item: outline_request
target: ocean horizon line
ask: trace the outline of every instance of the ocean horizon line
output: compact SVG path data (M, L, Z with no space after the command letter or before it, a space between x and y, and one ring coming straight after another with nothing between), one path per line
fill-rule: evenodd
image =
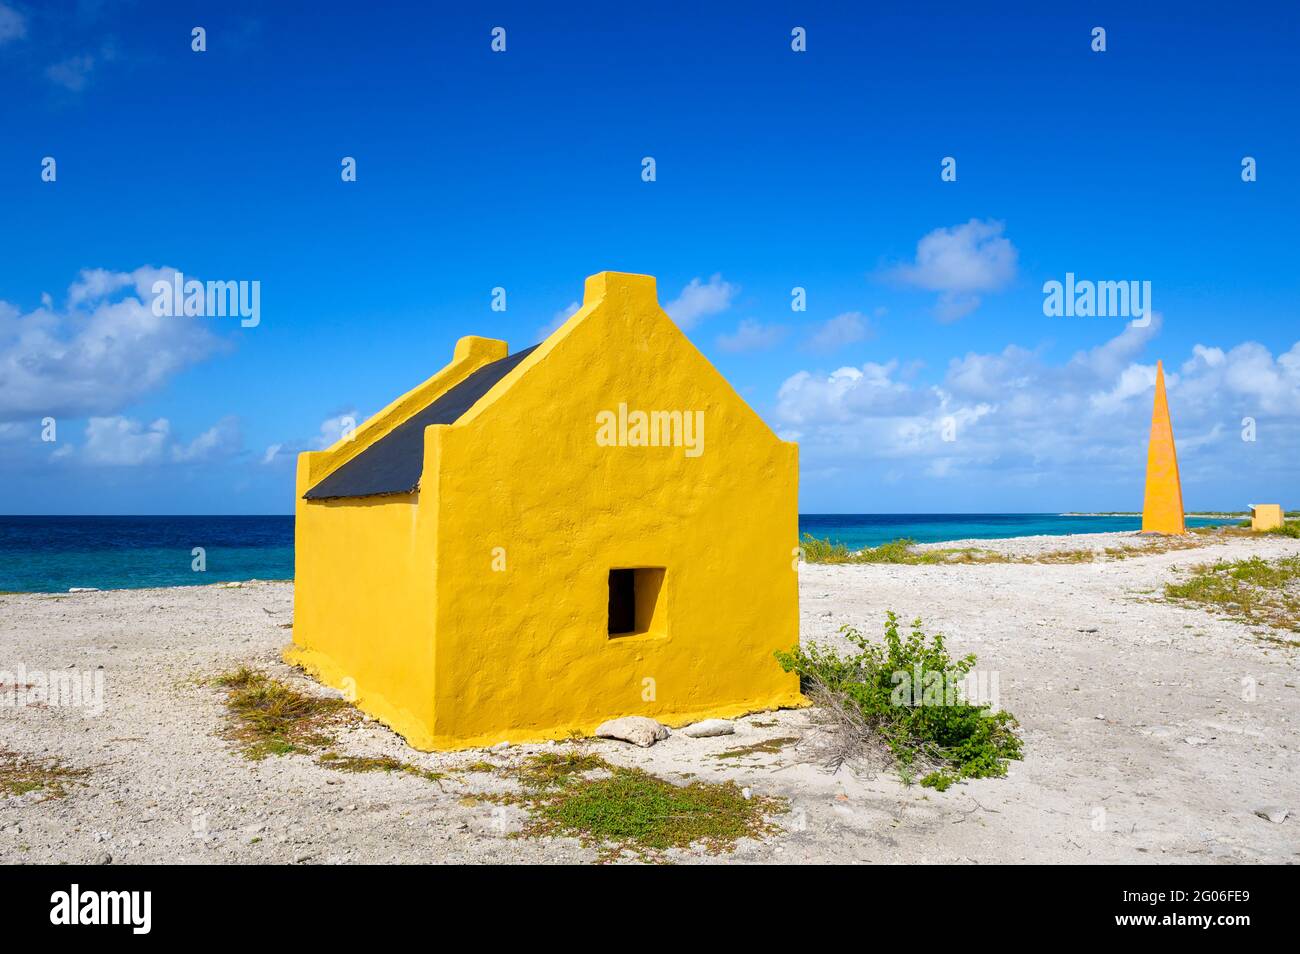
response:
M255 579L283 580L295 577L296 520L292 514L65 514L0 516L0 592L64 592L74 589L126 589L207 584ZM1142 519L1135 513L1062 514L1053 512L917 513L803 513L798 514L795 546L808 536L857 550L906 539L920 544L1102 533L1138 533ZM1239 522L1239 515L1222 512L1204 515L1188 514L1189 527ZM599 553L582 558L599 569Z

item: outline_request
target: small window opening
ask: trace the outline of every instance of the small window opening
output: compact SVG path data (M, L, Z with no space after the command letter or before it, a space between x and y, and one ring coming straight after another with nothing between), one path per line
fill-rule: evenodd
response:
M665 618L661 597L665 572L665 568L610 569L608 585L608 635L613 637L663 632Z

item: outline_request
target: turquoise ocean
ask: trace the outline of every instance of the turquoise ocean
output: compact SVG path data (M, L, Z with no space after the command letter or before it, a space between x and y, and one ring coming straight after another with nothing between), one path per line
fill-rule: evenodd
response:
M293 577L293 516L10 516L0 518L0 591L63 592L75 587L103 589L195 585L246 579L278 580ZM905 537L924 543L970 538L992 539L1028 535L1058 535L1110 531L1138 531L1141 522L1138 517L1066 516L1047 514L801 514L800 531L858 548ZM1191 518L1188 526L1202 526L1235 521ZM202 549L202 569L196 569L196 548Z

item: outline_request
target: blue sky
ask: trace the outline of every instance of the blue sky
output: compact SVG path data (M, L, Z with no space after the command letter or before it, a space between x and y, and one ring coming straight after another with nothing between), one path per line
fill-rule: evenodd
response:
M649 273L686 332L777 431L801 442L801 510L848 512L1139 509L1154 364L1164 360L1189 509L1300 502L1300 358L1296 56L1300 19L1296 4L1074 4L704 5L489 4L468 12L427 5L46 3L0 0L0 202L6 221L0 276L0 510L17 513L291 513L294 452L325 444L345 416L366 416L441 367L461 334L485 334L527 347L581 295L583 277L604 268ZM199 279L261 282L260 324L248 329L232 318L158 318L149 312L149 283L164 268ZM1143 329L1119 317L1046 317L1042 284L1070 272L1082 279L1150 281L1156 317ZM356 157L357 181L340 180L343 156ZM207 29L207 51L191 51L192 27ZM506 28L506 52L491 52L492 27ZM790 310L793 287L807 289L807 311ZM941 159L956 158L957 181L941 181ZM807 29L807 52L791 50L793 27ZM1241 181L1244 156L1257 160L1257 181ZM489 308L496 286L507 289L507 311ZM641 180L644 156L656 159L656 182ZM1090 49L1095 26L1106 28L1106 51ZM44 157L56 159L56 181L41 181ZM41 440L44 417L57 421L57 440Z

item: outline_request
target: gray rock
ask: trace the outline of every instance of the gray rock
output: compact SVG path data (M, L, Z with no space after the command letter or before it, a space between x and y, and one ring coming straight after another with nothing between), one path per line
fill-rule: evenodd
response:
M596 729L596 737L626 741L641 747L650 747L658 741L668 738L669 730L655 720L646 717L632 716L610 720L603 723Z
M1271 805L1260 807L1255 810L1256 815L1269 821L1276 824L1281 824L1288 816L1290 810L1281 806Z
M683 731L686 736L694 738L703 738L735 734L733 722L721 719L708 719L688 726Z

